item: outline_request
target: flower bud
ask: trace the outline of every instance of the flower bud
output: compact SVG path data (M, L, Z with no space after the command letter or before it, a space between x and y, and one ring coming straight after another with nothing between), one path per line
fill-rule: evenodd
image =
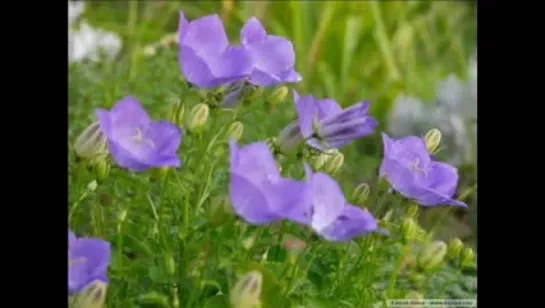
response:
M384 223L388 223L391 219L393 216L393 212L394 214L393 210L388 210L390 211L387 211L385 215L384 215L380 221L380 222Z
M226 131L226 136L230 139L232 138L238 141L242 136L243 132L243 128L244 128L242 123L238 121L231 123L228 127Z
M438 129L434 128L430 130L425 134L424 138L428 152L431 154L435 154L436 153L441 141L442 136L441 132Z
M403 235L406 240L413 240L417 238L418 236L418 231L419 227L417 223L413 218L409 217L407 219L406 217L402 223L402 231Z
M464 245L462 241L458 238L454 238L449 241L447 255L450 259L454 259L460 255L460 253L464 247Z
M412 218L416 218L418 214L419 208L419 206L414 204L413 204L409 206L407 210L407 216Z
M182 101L178 98L174 98L173 101L173 105L172 112L170 118L170 122L175 124L179 126L181 128L183 128L185 112L185 105L180 102Z
M313 169L318 171L323 169L325 165L326 162L328 161L329 157L328 155L320 154L312 154L314 155L309 155L308 159L307 157L307 162L311 165Z
M251 271L239 279L233 288L230 293L230 302L234 308L252 308L259 304L259 298L261 294L263 281L263 275L258 271Z
M209 108L207 104L201 103L192 108L192 109L188 115L187 123L187 129L193 132L199 131L204 128L208 119L209 115Z
M98 185L97 181L96 180L92 180L92 181L88 183L87 188L89 191L93 192L97 189Z
M157 54L157 50L155 46L151 45L147 45L149 46L145 46L142 50L143 55L149 57L153 56Z
M333 175L340 170L344 162L344 156L343 154L339 152L329 159L326 163L324 167L326 172Z
M248 104L252 103L258 100L262 95L264 91L264 87L251 86L249 87L245 87L244 91L245 97L246 98L245 103Z
M96 164L94 169L95 173L96 180L100 183L105 181L108 177L110 172L111 166L109 162L105 159L100 159Z
M351 201L355 203L353 204L360 205L364 205L367 200L370 193L370 188L369 184L365 183L360 183L355 189L352 195Z
M434 268L443 262L447 252L448 248L446 244L442 241L434 241L427 246L422 252L419 259L419 264L422 269L426 269L428 270Z
M171 252L167 252L166 254L165 252L164 258L166 273L171 276L175 274L176 270L176 266L174 258Z
M77 155L82 158L88 158L108 153L107 143L106 139L103 135L98 120L88 127L79 135L74 144L74 149Z
M298 147L303 143L303 138L300 132L300 129L297 121L291 123L282 130L279 135L277 141L278 147L281 152L287 154L291 154L297 151Z
M285 86L281 86L272 92L270 96L268 98L268 103L272 105L277 105L283 102L286 98L289 92L289 89Z
M461 258L460 263L461 267L468 267L472 265L474 263L475 259L475 255L474 251L470 247L466 247L462 252L461 254Z
M105 300L107 291L107 284L99 281L95 281L95 282L91 284L81 293L76 295L75 304L74 306L80 308L100 308L104 307Z

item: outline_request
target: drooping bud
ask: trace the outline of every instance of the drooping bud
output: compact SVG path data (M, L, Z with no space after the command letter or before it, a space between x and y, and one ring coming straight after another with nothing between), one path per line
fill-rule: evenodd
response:
M111 166L107 159L102 159L98 161L97 162L94 169L97 182L101 183L105 181L108 177L110 172Z
M234 308L252 308L259 304L259 298L261 294L263 281L263 275L258 271L251 271L239 279L233 288L230 293L230 302Z
M366 183L360 183L355 189L352 195L351 201L355 203L353 204L360 205L364 205L366 202L369 196L370 192L370 185Z
M461 256L460 263L461 267L468 267L472 265L474 263L475 259L475 254L472 248L468 247L467 247L462 251Z
M458 238L454 238L449 241L448 248L447 256L451 259L454 259L459 256L464 246L463 242Z
M281 86L272 92L270 96L268 98L267 102L272 105L277 105L283 103L286 98L289 92L289 89L285 86Z
M303 136L301 134L298 122L296 121L291 123L282 130L277 139L277 144L281 152L285 154L292 154L297 151L297 150L304 140Z
M326 172L332 175L333 175L340 170L344 162L344 155L340 152L337 153L331 157L329 159L325 164L324 168Z
M186 126L189 131L196 132L202 130L205 126L209 116L209 105L201 103L192 108L188 116Z
M419 208L419 206L415 204L412 204L408 207L407 212L407 216L412 218L416 218L418 214Z
M441 132L438 129L434 128L430 130L425 134L424 138L428 152L432 155L436 153L441 141L442 136Z
M108 154L107 141L103 135L98 120L88 127L79 135L74 144L74 149L77 155L82 158L89 158L97 156Z
M235 121L229 125L226 131L226 136L230 139L232 138L238 141L242 137L244 125L239 121Z
M434 268L443 262L446 255L448 249L447 244L442 241L433 241L424 249L420 255L419 260L419 266L423 269L429 270Z

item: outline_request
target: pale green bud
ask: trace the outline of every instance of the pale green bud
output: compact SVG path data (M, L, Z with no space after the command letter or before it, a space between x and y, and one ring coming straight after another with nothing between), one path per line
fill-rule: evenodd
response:
M406 299L419 300L423 300L424 298L424 297L421 293L414 291L410 291L405 297Z
M427 279L427 276L424 274L417 272L411 272L409 276L408 277L411 282L417 287L419 288L423 286Z
M182 128L183 128L184 123L185 109L185 105L180 102L182 101L178 98L173 98L172 113L171 111L170 121L175 124Z
M230 302L234 308L253 308L259 304L259 298L261 294L263 281L263 275L258 271L251 271L239 279L233 288L230 293Z
M357 205L364 205L366 202L369 196L370 192L370 185L366 183L360 183L355 189L352 195L352 196L351 200Z
M474 263L475 259L475 255L474 250L469 247L467 247L462 251L461 256L460 263L461 267L468 267L472 265Z
M188 116L186 126L188 130L194 132L202 130L206 124L209 116L209 105L201 103L192 108Z
M324 167L326 172L333 175L340 170L344 162L344 156L343 154L339 152L329 159L326 163Z
M424 138L428 152L431 154L435 154L440 144L442 136L441 132L438 129L434 128L430 130L425 134Z
M76 295L74 307L81 308L100 308L104 307L105 300L107 291L107 286L104 282L96 281L90 285L82 292L80 294Z
M272 105L277 105L283 102L286 98L289 93L289 89L285 86L281 86L272 92L267 101Z
M418 236L418 231L419 227L417 223L413 218L409 217L403 220L402 225L402 231L403 235L406 240L413 240L417 238Z
M97 189L98 185L97 181L96 180L92 180L92 181L88 183L87 188L89 191L93 192Z
M96 164L94 169L97 182L101 183L105 181L108 177L110 172L111 166L109 162L105 159L100 159Z
M324 168L325 164L329 159L330 157L327 155L322 154L318 154L316 155L311 155L307 158L307 162L312 166L314 170L321 170Z
M74 144L74 149L77 155L82 158L89 158L97 156L104 155L108 153L107 142L101 131L99 121L93 123L88 127L79 135Z
M418 214L419 208L419 206L414 204L413 204L409 206L407 210L407 216L412 218L416 218Z
M442 263L447 253L448 248L446 243L442 241L434 241L427 246L421 253L419 259L419 264L422 269L430 269L434 268Z
M157 49L156 47L152 45L147 45L149 46L145 46L142 50L143 55L148 57L155 56L157 53Z
M175 274L176 270L176 264L173 256L171 252L167 252L166 254L165 252L164 258L166 273L171 276Z
M297 121L291 123L282 130L279 135L277 139L277 144L281 152L287 154L291 154L297 151L298 147L303 143L304 139L300 132L300 129Z
M247 103L251 103L258 100L263 95L264 89L263 87L251 86L253 87L247 87L245 92L246 101Z
M383 218L382 217L381 222L386 223L390 221L393 216L393 210L388 210L390 211L387 211Z
M447 256L452 259L454 259L459 256L461 252L464 247L464 243L458 238L454 238L449 241L448 248Z
M228 127L226 131L226 136L230 139L232 138L238 141L242 136L244 127L242 123L238 121L231 123Z

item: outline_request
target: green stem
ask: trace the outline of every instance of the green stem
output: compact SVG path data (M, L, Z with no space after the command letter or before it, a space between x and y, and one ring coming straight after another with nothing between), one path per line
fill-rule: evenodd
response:
M405 244L403 247L401 252L396 263L396 265L392 274L390 278L388 287L386 295L386 300L388 299L392 299L393 294L397 280L398 277L401 270L401 266L404 258L406 254L407 254L409 250L409 246Z

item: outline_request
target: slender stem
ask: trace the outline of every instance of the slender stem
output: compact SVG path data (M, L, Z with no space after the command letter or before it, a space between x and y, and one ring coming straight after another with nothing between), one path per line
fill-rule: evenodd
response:
M396 265L392 274L389 281L389 285L388 286L386 299L391 299L392 296L394 291L398 276L401 270L401 266L405 256L409 250L409 246L405 244L404 245L396 263Z

